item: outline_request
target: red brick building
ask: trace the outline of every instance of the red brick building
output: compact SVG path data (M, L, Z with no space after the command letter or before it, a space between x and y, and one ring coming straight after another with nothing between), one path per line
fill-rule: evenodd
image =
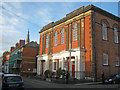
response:
M38 42L31 42L27 44L22 47L22 58L21 56L22 59L21 66L22 64L21 69L21 73L25 74L27 73L31 74L30 73L32 74L37 72L37 57L36 57L38 54L38 47L39 47L37 43Z
M92 78L100 81L102 72L104 72L106 77L111 76L109 75L120 73L120 52L119 54L120 48L120 43L119 45L120 39L120 33L117 31L120 31L120 18L110 13L95 6L91 5L90 5L86 7L84 7L84 6L68 14L63 18L55 22L53 22L43 27L40 31L40 45L38 59L37 67L37 71L38 75L42 74L47 70L52 70L54 73L59 68L65 69L72 73L72 76L78 79L87 78ZM71 58L69 51L72 50L75 52L71 52Z
M11 47L11 48L10 52L11 50L9 64L10 73L18 73L27 74L31 74L36 73L37 65L37 58L36 56L38 55L38 51L39 45L38 46L37 42L31 41L33 42L30 42L29 37L29 30L28 32L26 41L26 45L25 42L25 40L20 40L19 43L17 43L16 42L15 47Z

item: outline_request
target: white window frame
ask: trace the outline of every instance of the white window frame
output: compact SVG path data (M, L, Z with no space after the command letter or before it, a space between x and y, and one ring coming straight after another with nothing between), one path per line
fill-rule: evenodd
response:
M120 63L119 56L116 56L115 59L115 66L120 66Z
M49 46L49 35L47 35L46 38L46 48L50 47Z
M117 43L118 43L118 35L117 28L114 28L114 42Z
M107 40L107 28L105 23L102 23L102 38L103 40Z
M64 44L65 42L65 31L64 27L61 31L61 44Z
M77 41L77 24L76 22L73 26L73 41Z
M103 65L108 65L108 54L107 53L103 53Z
M58 44L58 33L59 32L55 31L55 35L54 42L54 46L57 46Z

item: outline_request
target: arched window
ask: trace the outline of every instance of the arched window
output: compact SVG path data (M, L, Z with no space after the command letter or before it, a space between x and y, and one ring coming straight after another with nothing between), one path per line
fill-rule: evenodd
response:
M46 48L50 47L49 46L49 35L47 35L46 38Z
M73 41L77 41L77 25L76 22L73 26Z
M118 43L118 35L117 28L114 28L114 42L117 43Z
M102 38L103 40L107 40L107 28L105 23L103 21L102 26Z
M57 46L58 38L58 33L59 32L55 31L55 37L54 42L54 46Z
M65 31L64 27L61 31L61 44L64 44L65 35Z

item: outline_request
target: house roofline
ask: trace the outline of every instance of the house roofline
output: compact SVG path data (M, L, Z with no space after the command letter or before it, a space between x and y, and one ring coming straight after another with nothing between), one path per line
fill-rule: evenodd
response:
M86 12L90 10L92 10L99 13L112 19L116 21L120 22L120 18L119 17L112 14L102 9L91 4L85 7L83 5L82 7L75 10L70 13L66 14L66 17L63 18L55 22L52 22L46 25L41 29L39 33L43 33L42 32L47 30L57 25L70 19L81 14Z

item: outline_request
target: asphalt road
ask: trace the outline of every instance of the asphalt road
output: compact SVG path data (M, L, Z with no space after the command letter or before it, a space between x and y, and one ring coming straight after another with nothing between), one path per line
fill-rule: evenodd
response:
M25 88L118 88L119 87L120 89L120 84L103 84L105 85L101 84L96 84L94 83L95 84L90 83L86 83L76 84L61 84L53 83L45 81L43 81L35 79L31 78L33 79L29 78L23 77Z

